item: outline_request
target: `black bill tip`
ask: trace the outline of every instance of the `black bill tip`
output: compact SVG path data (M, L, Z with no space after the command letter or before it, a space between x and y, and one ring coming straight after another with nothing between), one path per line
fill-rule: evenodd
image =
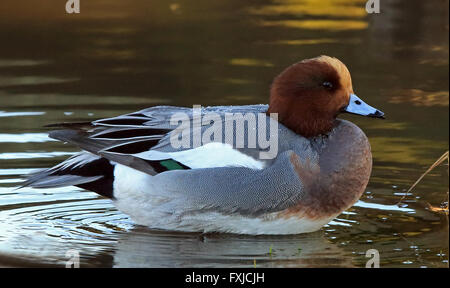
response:
M374 118L386 119L383 112L379 110L376 110L376 112L368 115L366 116Z

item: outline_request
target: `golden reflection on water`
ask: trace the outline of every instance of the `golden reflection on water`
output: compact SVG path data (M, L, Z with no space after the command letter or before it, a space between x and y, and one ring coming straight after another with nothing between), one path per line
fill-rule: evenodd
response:
M75 78L71 79L65 79L57 77L45 76L24 76L20 77L14 76L9 77L5 76L0 76L0 87L16 86L23 85L38 85L43 84L71 82L77 81L80 80Z
M230 59L229 63L230 65L241 66L245 66L264 67L273 67L274 65L268 61L264 60L255 59L245 58L233 58L235 59Z
M371 146L381 148L374 150L374 158L376 161L385 162L395 161L397 163L413 163L423 165L427 165L433 162L433 158L428 156L426 151L431 147L441 146L443 151L447 148L448 143L444 141L440 141L417 138L393 137L393 136L386 137L378 136L370 137Z
M273 26L302 29L337 31L350 30L359 30L368 28L368 23L364 19L367 15L364 5L365 1L359 0L326 0L322 1L314 0L276 0L273 5L265 5L248 10L250 14L262 16L277 16L282 15L291 17L289 19L277 20L272 19L259 21L257 23L262 26L268 27ZM326 19L305 19L305 17L315 17L320 16ZM295 19L296 17L304 19Z
M372 123L370 127L371 130L385 130L387 129L392 131L399 130L403 130L408 129L408 123L404 122L397 122L386 120L384 121L379 121L375 123Z
M45 61L38 61L27 59L0 59L0 68L9 67L19 67L36 66L46 64L49 62Z
M96 50L91 49L88 51L86 51L84 56L88 58L94 58L99 59L104 58L116 60L124 60L131 59L136 57L136 51L129 49L120 50L118 49L107 49L104 48L100 49L94 49Z
M434 106L438 106L449 107L449 91L432 91L428 92L420 89L403 89L401 90L396 90L391 92L392 96L393 95L389 101L391 103L397 104L408 103L412 104L412 105L421 107L423 106L427 107Z
M98 28L80 29L79 32L81 34L92 34L96 36L97 37L93 39L92 38L92 43L100 45L114 44L109 39L105 39L97 38L100 35L117 35L128 36L137 32L138 30L135 28L119 26L113 26L111 27L102 28Z
M286 40L281 40L272 42L273 44L292 45L311 45L329 43L336 43L340 41L337 39L325 38L321 38L323 39L306 39Z
M278 21L263 21L259 22L260 25L268 27L273 26L278 26L290 28L308 29L315 30L341 31L344 30L360 30L368 28L368 23L363 21L347 20L280 20Z
M269 5L265 5L255 8L250 9L250 14L263 15L279 15L283 14L288 15L300 15L323 16L341 17L360 18L366 17L365 4L366 0L275 0L273 4Z
M223 82L228 84L239 85L250 84L255 82L248 80L244 79L232 78L224 78L222 79L215 79L218 81Z

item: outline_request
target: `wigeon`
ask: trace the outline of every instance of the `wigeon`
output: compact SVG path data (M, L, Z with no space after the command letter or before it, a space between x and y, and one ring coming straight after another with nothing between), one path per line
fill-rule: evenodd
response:
M199 116L192 108L159 106L112 118L83 123L66 123L53 125L62 129L50 132L50 137L79 146L82 152L51 168L29 175L24 185L39 188L57 187L74 185L110 198L118 209L127 214L138 224L157 229L197 232L220 232L244 234L296 234L316 231L354 204L365 190L371 174L372 160L370 144L364 132L354 124L336 117L343 112L383 119L384 113L368 105L354 94L351 77L347 67L336 58L322 56L304 60L289 67L276 77L271 87L269 105L221 106L202 108ZM245 115L245 126L231 125L233 142L225 141L226 136L222 124L230 124L227 115L240 115ZM273 136L276 140L276 147L254 143L249 136L256 134L263 141ZM211 133L211 127L216 124L217 134ZM190 120L189 125L179 125Z

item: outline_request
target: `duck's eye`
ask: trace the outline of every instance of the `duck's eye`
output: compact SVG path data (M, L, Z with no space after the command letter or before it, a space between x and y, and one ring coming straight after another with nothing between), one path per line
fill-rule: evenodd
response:
M333 88L333 84L330 82L326 81L322 83L322 86L326 88L327 89L331 89Z

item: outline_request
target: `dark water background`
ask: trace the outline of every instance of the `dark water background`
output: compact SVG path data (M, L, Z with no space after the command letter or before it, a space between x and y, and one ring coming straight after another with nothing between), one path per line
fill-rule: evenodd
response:
M419 1L381 0L381 14L367 15L364 0L226 0L163 0L157 1L81 0L81 14L66 15L64 0L2 0L0 4L0 266L64 266L67 251L74 248L80 251L82 267L110 266L157 267L254 267L365 267L367 249L378 249L382 267L448 267L448 216L431 211L428 204L438 207L448 196L448 168L442 165L434 170L408 196L405 206L400 208L395 205L412 183L441 155L448 150L449 128L449 2L445 0ZM311 234L279 237L257 237L230 235L206 235L152 231L135 225L127 216L117 211L108 200L74 187L43 190L27 189L15 190L24 173L53 165L77 151L74 147L49 139L42 125L65 121L84 121L113 116L160 104L190 106L194 104L211 105L268 103L268 87L274 76L294 62L321 54L338 57L347 64L352 74L355 91L364 100L385 112L388 118L385 122L343 115L364 129L371 142L374 160L373 175L364 195L358 203L320 231Z

